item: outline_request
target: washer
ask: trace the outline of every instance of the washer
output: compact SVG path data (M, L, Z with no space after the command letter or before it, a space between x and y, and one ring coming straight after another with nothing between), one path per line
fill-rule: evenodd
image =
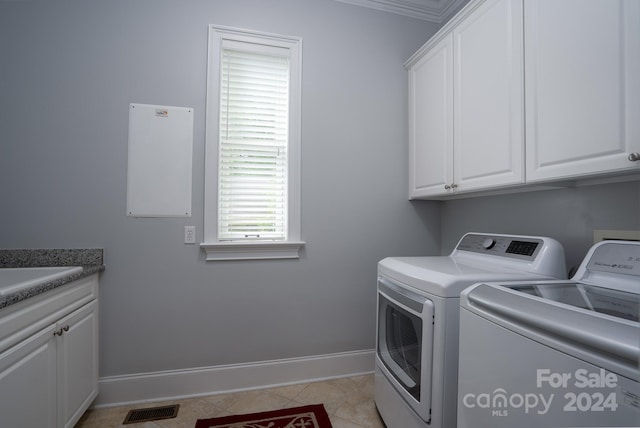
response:
M456 247L449 256L421 257L393 257L384 259L378 263L378 294L377 343L375 381L375 402L381 416L388 428L456 427L456 416L458 353L459 297L464 288L482 281L497 281L557 279L566 279L566 267L563 247L556 241L547 237L518 236L478 233L468 233L461 238Z
M592 247L570 281L523 281L475 285L462 293L460 319L460 355L458 401L458 428L486 428L603 427L640 427L640 242L620 241L604 241Z

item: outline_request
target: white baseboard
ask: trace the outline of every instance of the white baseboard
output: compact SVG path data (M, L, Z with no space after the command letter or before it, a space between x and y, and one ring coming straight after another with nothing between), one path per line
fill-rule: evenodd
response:
M241 364L137 374L120 376L104 377L99 380L99 393L92 406L93 408L108 407L141 402L161 401L173 399L271 387L373 373L375 366L375 350L370 350L359 351Z

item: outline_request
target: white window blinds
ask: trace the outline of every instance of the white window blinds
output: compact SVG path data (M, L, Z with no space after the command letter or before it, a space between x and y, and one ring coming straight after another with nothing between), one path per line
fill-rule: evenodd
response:
M287 240L287 171L289 100L289 56L222 47L221 61L218 190L218 239L222 241L263 240Z

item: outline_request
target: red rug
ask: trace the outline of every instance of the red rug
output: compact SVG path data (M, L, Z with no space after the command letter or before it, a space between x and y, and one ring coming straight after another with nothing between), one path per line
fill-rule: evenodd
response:
M299 407L251 414L229 416L209 419L199 419L196 423L195 428L332 428L328 415L322 404Z

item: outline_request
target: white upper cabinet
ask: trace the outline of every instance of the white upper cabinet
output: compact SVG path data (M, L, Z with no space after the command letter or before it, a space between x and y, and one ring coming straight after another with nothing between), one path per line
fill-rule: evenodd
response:
M409 71L409 197L413 198L446 196L455 193L509 186L522 183L524 179L523 144L523 79L522 0L489 0L475 2L467 7L405 63Z
M488 0L453 29L454 45L454 178L453 185L457 185L456 191L466 191L522 183L524 179L523 78L522 4L521 0Z
M417 197L442 193L447 185L453 181L453 107L452 36L449 34L420 57L409 69L409 171L410 197Z
M634 153L640 153L640 0L524 0L526 98L526 177L528 182L545 181L563 178L576 178L619 172L640 171L640 160L634 161Z

